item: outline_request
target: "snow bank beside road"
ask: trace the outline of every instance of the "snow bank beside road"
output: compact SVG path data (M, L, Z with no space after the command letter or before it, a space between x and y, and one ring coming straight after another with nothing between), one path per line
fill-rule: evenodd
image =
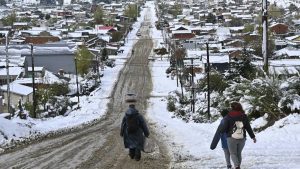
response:
M13 139L15 140L21 138L26 137L32 133L30 132L34 132L34 130L30 130L30 129L26 124L22 123L13 122L4 118L0 117L0 145L4 144L6 139Z

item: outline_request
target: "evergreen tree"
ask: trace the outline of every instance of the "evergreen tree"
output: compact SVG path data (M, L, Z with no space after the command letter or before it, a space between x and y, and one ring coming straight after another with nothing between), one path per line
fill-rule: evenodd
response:
M46 105L50 98L53 97L53 94L50 92L51 91L45 88L40 88L42 87L38 88L36 96L37 97L37 101L41 104L43 105L43 109L46 110Z
M254 25L252 24L246 24L244 27L244 28L243 32L246 33L253 32L254 30Z
M76 58L75 58L77 62L77 68L78 72L82 77L85 73L86 75L89 71L90 65L91 67L92 59L92 55L89 50L85 47L82 47L78 49L76 53Z
M245 49L247 48L245 47L244 46L242 53L236 58L235 58L231 64L232 66L231 73L229 77L229 79L233 79L235 77L241 76L244 78L251 80L255 78L256 77L256 73L257 71L254 65L252 64L251 63L251 53Z
M11 13L13 14L9 15L6 17L2 19L2 22L4 26L13 26L13 23L16 22L16 18L17 20L16 15L15 13Z
M291 3L289 7L289 11L291 12L295 12L299 11L298 7L292 3Z
M214 14L210 13L209 13L206 19L206 22L209 23L216 23L216 16Z
M94 20L96 24L103 24L104 22L103 18L104 16L103 11L101 7L97 7L97 8L94 14Z
M173 16L177 17L177 15L181 15L182 13L182 9L181 5L180 5L176 3L173 7L172 5L172 7L168 12L168 13L173 15Z
M108 55L107 50L105 47L102 51L102 53L101 60L104 61L108 59Z
M136 20L138 16L138 11L137 4L129 4L126 8L124 12L124 15L130 18L134 18L132 19Z
M112 37L111 42L117 42L121 40L123 36L122 32L118 31L112 33Z
M268 14L270 18L276 19L282 17L284 13L284 9L280 8L274 4L271 4L269 7L268 12L269 10Z
M230 22L229 20L229 26L232 27L237 27L245 25L244 24L242 19L241 18L237 18L233 17L233 19L232 17Z
M52 17L48 14L46 14L45 17L46 20L48 20Z

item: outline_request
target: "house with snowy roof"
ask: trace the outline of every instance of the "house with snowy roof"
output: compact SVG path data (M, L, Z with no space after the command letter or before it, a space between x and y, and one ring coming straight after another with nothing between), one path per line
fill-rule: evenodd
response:
M275 52L276 56L281 58L296 59L300 59L300 49L299 49L292 47L288 47L281 49Z
M109 42L111 38L111 36L104 34L106 35L98 34L97 36L92 38L85 42L85 43L88 48L95 47L105 47Z
M253 22L254 17L250 14L235 14L234 17L237 18L242 19L244 23L249 23Z
M62 69L64 72L71 73L75 74L75 64L74 66L75 49L73 45L66 44L68 43L59 42L59 43L44 44L38 45L34 45L33 56L34 54L34 62L35 66L46 67L44 68L52 72L56 73ZM25 58L24 66L26 67L27 65L31 66L31 55L30 46L28 45L10 45L10 47L8 51L10 55L19 55L22 57L20 58ZM0 46L0 55L5 55L5 46Z
M13 25L13 29L22 30L23 28L23 30L28 28L29 27L29 23L27 22L14 22Z
M299 76L300 74L300 59L279 59L275 60L269 60L269 73L272 74L280 76L292 76L294 75ZM263 66L263 61L253 61L255 62L251 62L258 67L262 68Z
M4 67L0 68L0 85L7 84L7 77L9 77L9 80L12 81L13 81L20 76L22 76L23 75L25 70L23 69L25 68L19 67L9 67L8 72L9 72L9 76L7 76L7 69Z
M10 101L11 105L17 106L19 102L20 98L21 100L21 101L25 103L26 102L32 102L33 100L33 88L31 87L26 86L13 82L9 84ZM8 95L7 91L8 87L7 85L2 85L0 88L2 92L2 94L4 98L4 104L8 105L7 104L7 99Z
M218 41L223 41L231 37L231 33L229 28L225 27L218 27L216 31L216 34L218 38Z
M190 27L182 25L172 25L174 26L170 28L171 36L171 37L175 39L179 39L183 40L190 39L195 37L195 35L190 28Z
M300 47L300 35L296 35L288 37L285 38L290 45L290 46L299 47Z
M55 84L60 84L65 83L65 80L61 79L53 73L47 70L43 67L36 67L34 68L35 82L35 86L37 87L41 85L43 86L47 86L57 83ZM32 87L32 82L33 84L32 77L32 67L28 67L28 73L24 76L18 78L13 82L15 83L27 86Z
M171 36L172 34L172 38L177 39L183 40L188 39L194 38L195 36L194 32L193 34L191 30L174 30L173 32L172 30Z
M272 34L279 35L283 35L288 33L289 29L288 25L283 23L274 23L276 24L272 24L270 27L270 31L274 33Z
M95 29L98 34L110 34L110 33L118 31L117 28L110 26L99 25L95 25Z
M25 57L23 57L19 54L8 54L9 62L9 67L8 71L9 73L9 77L10 81L14 81L17 78L24 75L25 71L24 66L26 66ZM6 57L5 53L1 53L1 51L0 52L0 85L7 84L7 66ZM5 51L4 49L3 51ZM1 47L0 49L1 50Z
M229 55L225 53L210 53L209 56L209 62L212 68L218 71L223 72L229 69L229 65L230 61ZM200 50L194 51L196 50L187 50L187 55L188 57L192 57L199 58L200 62L200 68L204 70L205 70L207 63L207 51L205 50Z
M71 39L84 41L89 38L89 35L83 32L68 32L67 39Z

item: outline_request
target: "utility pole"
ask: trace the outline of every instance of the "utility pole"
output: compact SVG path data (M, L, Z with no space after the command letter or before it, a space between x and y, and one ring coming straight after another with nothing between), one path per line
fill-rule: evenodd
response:
M186 58L183 60L191 60L191 66L190 64L191 68L191 78L190 82L191 86L190 84L191 88L191 110L194 114L195 110L195 91L194 76L194 60L199 58Z
M96 54L96 63L97 67L96 71L97 69L97 74L99 82L100 84L101 80L100 76L99 63L99 58L102 58L100 57L100 53L99 51L97 56Z
M208 119L210 119L210 69L209 54L209 44L207 41L206 45L207 51L207 88L208 92L207 90L208 105L207 112L208 110Z
M80 107L79 102L80 104L79 93L78 79L77 63L77 58L75 57L74 61L75 59L75 66L76 80L77 92L78 106L77 108L79 109Z
M178 83L178 60L176 54L176 40L175 38L174 43L175 41L174 46L175 44L174 49L174 54L176 66L176 74L177 88L179 86Z
M9 69L9 65L8 50L8 36L9 32L7 32L6 37L6 63L7 79L7 105L8 113L10 113L10 78Z
M32 80L33 96L33 118L37 118L36 109L36 101L35 86L35 76L34 65L34 61L33 48L33 44L29 44L31 45L31 57L32 73Z
M195 96L194 87L195 89L194 82L194 71L193 62L194 64L193 60L197 58L191 58L191 75L192 73L191 80L192 94L192 103L191 101L192 109L193 114L195 111Z
M262 11L263 15L262 17L263 31L263 35L262 52L264 60L264 64L263 68L266 74L268 74L268 21L267 16L268 18L267 0L262 0L262 6L263 4Z

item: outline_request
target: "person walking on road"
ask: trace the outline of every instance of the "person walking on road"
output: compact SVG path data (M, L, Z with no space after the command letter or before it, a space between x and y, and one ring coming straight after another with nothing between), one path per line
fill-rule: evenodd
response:
M235 169L240 169L241 164L242 160L242 151L244 147L246 140L246 131L253 140L254 143L256 143L256 139L252 129L249 122L247 115L245 114L243 109L240 103L236 102L232 102L234 103L231 103L231 110L228 114L224 119L224 123L221 125L220 129L220 133L224 133L224 131L227 135L227 142L230 155L235 167Z
M143 116L139 113L135 106L136 99L129 99L125 100L129 103L129 109L125 112L125 116L123 118L121 126L121 130L120 134L124 141L124 146L129 149L129 155L131 159L136 159L134 160L139 161L141 158L141 151L145 151L144 150L145 137L149 137L149 131L146 123Z
M221 114L223 118L220 123L217 129L211 144L210 149L214 150L216 147L220 139L221 139L222 146L225 156L225 158L227 166L228 169L231 169L232 165L231 166L230 153L228 148L227 139L227 134L225 133L220 133L220 130L222 126L224 123L224 117L230 112L226 109L225 109L221 111Z

